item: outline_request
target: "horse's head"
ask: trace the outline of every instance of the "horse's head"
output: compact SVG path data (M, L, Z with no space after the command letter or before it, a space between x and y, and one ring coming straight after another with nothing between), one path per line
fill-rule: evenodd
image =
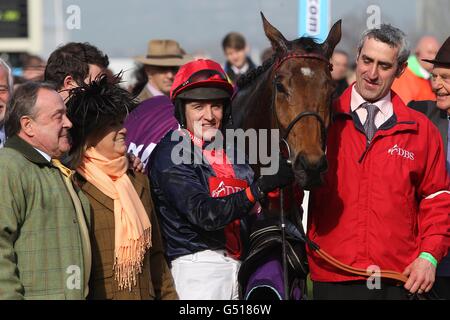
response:
M285 138L290 150L290 156L297 181L302 187L307 188L320 184L322 175L327 169L327 163L325 155L325 131L330 121L331 100L334 87L330 73L331 67L329 60L341 37L341 21L337 22L332 28L325 42L321 44L316 43L314 39L305 37L289 41L274 27L269 23L261 12L265 32L275 52L275 62L271 76L273 80L272 105L275 128L280 128L280 135Z

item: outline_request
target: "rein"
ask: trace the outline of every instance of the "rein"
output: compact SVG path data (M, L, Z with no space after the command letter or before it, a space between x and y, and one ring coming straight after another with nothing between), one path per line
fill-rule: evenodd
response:
M282 187L280 190L280 222L282 242L282 256L283 278L285 300L289 300L288 272L286 238L286 226L284 210L284 191ZM311 116L316 118L321 126L322 148L325 152L326 144L326 134L325 123L321 116L318 113L309 111L305 111L297 115L290 123L285 130L284 134L280 139L280 144L283 143L286 145L288 152L288 160L291 156L290 149L287 139L294 126L303 118ZM317 59L324 62L332 69L332 66L329 61L322 56L315 54L297 54L291 53L281 58L276 64L273 69L273 73L276 73L283 63L290 59ZM276 80L276 76L273 77L273 86L271 106L272 112L277 124L279 130L281 127L275 108L275 102L277 91ZM288 163L290 163L289 159Z

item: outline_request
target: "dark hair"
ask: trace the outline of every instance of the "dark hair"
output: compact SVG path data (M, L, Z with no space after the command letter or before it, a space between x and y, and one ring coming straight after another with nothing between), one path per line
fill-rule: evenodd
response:
M39 90L42 89L52 90L52 91L56 90L53 84L41 82L35 82L29 81L17 87L14 92L10 100L6 109L5 122L5 130L6 136L11 137L19 133L21 129L20 119L24 116L29 116L32 118L36 117L35 106Z
M148 82L148 76L146 72L145 65L141 65L137 67L133 73L133 75L136 80L131 92L133 96L138 96L144 88Z
M70 130L70 134L72 138L72 148L70 152L72 156L71 166L75 168L82 159L88 138L94 135L101 134L112 122L121 120L125 118L129 112L137 106L137 102L128 91L119 86L116 81L111 82L106 75L103 75L89 84L84 84L70 91L70 97L66 104L67 108L67 115L73 126Z
M244 37L244 36L239 33L235 32L231 32L226 35L223 40L222 43L223 50L225 51L225 49L230 48L238 50L242 50L245 49L246 45L246 41Z
M77 84L81 85L89 74L89 64L93 64L105 69L109 66L109 61L108 56L106 55L96 47L88 43L80 43L70 42L54 51L48 59L44 77L46 81L54 83L58 90L62 88L64 83L64 79L69 75L73 77Z

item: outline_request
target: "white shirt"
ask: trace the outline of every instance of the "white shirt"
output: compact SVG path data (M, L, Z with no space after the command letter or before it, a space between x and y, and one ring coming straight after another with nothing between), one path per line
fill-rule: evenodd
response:
M147 88L153 96L163 96L164 94L159 90L153 86L149 83L147 83Z
M378 128L390 118L393 116L393 105L391 101L391 95L390 90L387 95L381 99L375 102L370 104L376 105L380 111L376 114L375 119L375 124L377 128ZM367 102L356 90L354 85L352 89L351 100L351 104L350 104L352 112L356 110L356 112L362 124L364 124L366 120L367 116L367 109L360 107L363 103Z
M240 75L246 73L248 71L249 67L250 67L248 62L244 64L243 67L239 68L233 65L231 65L231 68L236 75Z
M6 138L5 129L4 125L0 127L0 148L3 148L5 143Z
M48 162L51 162L51 157L49 155L42 151L36 148L33 148L40 153Z
M421 73L424 78L424 79L429 80L431 76L430 72L429 72L420 65L420 62L419 65L419 69Z

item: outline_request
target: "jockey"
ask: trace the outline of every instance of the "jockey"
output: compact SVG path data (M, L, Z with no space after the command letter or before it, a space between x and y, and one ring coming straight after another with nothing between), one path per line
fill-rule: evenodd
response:
M171 264L171 269L180 299L202 300L206 299L227 300L238 298L238 286L237 277L241 258L244 253L244 245L248 221L260 208L258 203L268 192L291 183L294 179L293 173L286 161L280 157L279 170L275 175L262 176L254 182L254 173L248 164L238 164L233 161L236 151L230 148L223 138L222 129L231 118L231 99L233 88L221 66L212 60L197 60L182 66L176 76L171 91L171 98L175 106L175 115L182 129L170 131L157 146L151 159L151 171L152 189L166 247L166 254Z

